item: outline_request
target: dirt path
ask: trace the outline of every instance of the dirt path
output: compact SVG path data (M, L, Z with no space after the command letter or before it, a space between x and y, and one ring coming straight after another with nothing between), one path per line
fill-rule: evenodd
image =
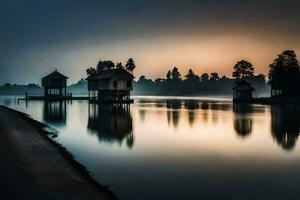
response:
M0 183L1 199L62 199L66 200L73 199L114 199L114 196L109 191L93 182L83 170L77 169L75 164L66 159L64 152L42 135L31 119L22 114L0 106Z

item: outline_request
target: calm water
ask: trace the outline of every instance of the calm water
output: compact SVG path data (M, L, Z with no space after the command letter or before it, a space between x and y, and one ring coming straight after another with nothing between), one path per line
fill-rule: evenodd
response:
M297 141L300 125L300 108L291 106L279 107L240 105L232 105L230 101L209 99L186 98L178 99L153 98L137 99L134 104L129 107L88 105L86 101L74 101L70 103L58 103L30 102L26 105L24 101L18 104L14 97L0 97L0 103L30 114L33 118L46 123L58 131L58 136L55 140L62 144L75 156L78 161L85 165L97 181L105 185L109 185L111 190L121 199L272 199L281 199L298 198L300 194L300 147Z

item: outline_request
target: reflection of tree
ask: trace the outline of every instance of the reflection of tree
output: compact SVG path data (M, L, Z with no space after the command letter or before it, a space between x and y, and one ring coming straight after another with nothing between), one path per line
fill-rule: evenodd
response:
M184 104L186 109L188 109L188 118L190 126L192 126L194 123L196 114L195 116L195 110L199 108L199 102L197 101L189 100L184 102L186 103Z
M176 129L178 127L179 121L179 110L178 109L174 109L172 112L172 119L173 125Z
M252 131L253 121L251 117L250 113L252 113L252 109L253 109L252 105L248 104L240 104L238 103L233 105L234 117L234 127L236 132L240 137L244 138L250 135Z
M226 111L232 109L231 106L231 104L227 103L228 104L224 103L211 103L210 105L210 109L213 110Z
M169 127L171 123L171 119L172 113L170 110L167 110L167 119Z
M172 119L173 126L176 128L177 128L179 121L180 110L179 109L181 108L181 104L182 104L181 100L167 100L166 103L167 108L172 109L170 112L167 111L168 122L172 120L169 119Z
M288 151L292 150L295 146L300 130L300 107L292 106L272 106L271 109L271 125L272 135L273 137L277 142L284 150Z
M127 146L131 148L134 143L134 138L132 128L132 117L130 111L130 107L122 105L98 105L92 104L94 105L90 105L89 111L88 128L92 134L96 134L99 140L100 141L104 141L112 143L116 141L121 144L123 140L127 140L126 141Z
M209 121L208 120L208 116L209 104L205 102L204 101L201 105L202 113L202 117L205 122Z
M189 110L188 113L188 120L191 127L194 123L195 119L195 111L193 110Z
M185 108L189 110L194 110L199 108L199 102L194 100L188 100L184 102Z
M50 123L59 125L60 124L65 125L66 123L66 101L45 101L44 106L44 110L43 115L44 121Z

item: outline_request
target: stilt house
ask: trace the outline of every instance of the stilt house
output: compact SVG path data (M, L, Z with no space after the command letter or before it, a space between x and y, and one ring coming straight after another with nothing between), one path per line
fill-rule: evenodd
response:
M99 71L95 74L90 76L87 78L88 82L88 85L89 95L91 99L95 99L101 101L111 101L115 102L122 101L129 101L130 99L130 92L132 89L132 82L134 78L134 76L130 73L124 69L107 69Z
M69 78L67 77L55 70L55 71L48 75L42 78L42 85L44 88L44 96L47 100L48 97L49 99L54 98L62 98L66 97L67 79Z

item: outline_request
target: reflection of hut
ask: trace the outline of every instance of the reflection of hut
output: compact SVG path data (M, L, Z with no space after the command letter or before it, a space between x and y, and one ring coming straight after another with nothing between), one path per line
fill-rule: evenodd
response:
M125 139L129 147L132 147L133 143L132 122L132 118L130 112L129 106L111 105L99 105L91 104L89 110L89 114L88 127L91 131L93 133L97 134L98 140L103 141L111 142L118 141L120 144Z
M95 99L103 101L130 101L130 92L132 89L132 85L133 75L127 71L123 69L108 69L106 70L102 70L98 72L94 75L92 75L87 78L88 82L88 85L89 95L91 91L92 93L93 95L94 93L93 99Z
M244 80L241 80L236 82L236 86L233 89L233 100L236 102L246 102L252 99L252 92L256 90L250 84Z
M252 119L248 117L242 116L238 116L240 117L236 117L234 121L234 126L235 130L239 136L244 137L245 137L251 134L252 130Z
M44 96L47 98L61 98L65 96L66 96L66 92L67 82L68 77L65 76L60 73L56 70L55 71L48 75L42 78L42 85L44 88Z
M294 148L300 132L300 107L290 106L292 107L286 106L272 106L271 109L271 123L272 135L277 142L283 149L288 151L293 149Z
M66 102L64 101L45 101L44 106L44 110L43 115L44 121L49 123L56 124L65 124L66 122Z
M239 103L241 104L234 104L233 108L234 114L234 128L236 132L240 137L245 138L245 137L250 135L252 131L253 123L253 121L251 115L253 108L254 107L250 104L245 104Z

